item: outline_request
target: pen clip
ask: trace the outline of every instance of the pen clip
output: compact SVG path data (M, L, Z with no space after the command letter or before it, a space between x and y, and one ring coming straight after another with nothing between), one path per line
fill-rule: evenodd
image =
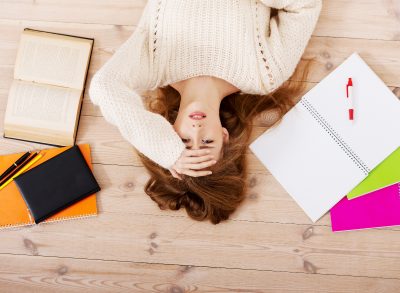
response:
M352 79L353 78L348 78L348 82L346 86L346 97L349 98L349 94L348 90L349 86L353 86Z

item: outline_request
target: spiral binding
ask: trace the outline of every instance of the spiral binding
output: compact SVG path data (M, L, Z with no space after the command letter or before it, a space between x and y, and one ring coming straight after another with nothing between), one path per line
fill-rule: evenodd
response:
M340 136L333 128L318 112L304 97L299 103L304 106L313 117L327 132L335 141L339 146L346 154L356 165L365 175L369 174L370 170L367 166L359 157L350 147Z

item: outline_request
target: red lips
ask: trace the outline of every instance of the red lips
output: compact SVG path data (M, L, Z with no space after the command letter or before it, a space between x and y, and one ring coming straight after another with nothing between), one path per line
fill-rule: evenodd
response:
M194 120L201 120L205 118L206 118L206 114L202 112L191 112L193 113L189 114L189 118L190 118Z

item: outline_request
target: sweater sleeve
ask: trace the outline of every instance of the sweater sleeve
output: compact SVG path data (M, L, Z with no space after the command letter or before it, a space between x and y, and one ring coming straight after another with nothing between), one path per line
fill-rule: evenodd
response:
M185 148L185 144L174 130L172 126L165 118L158 114L146 110L141 97L137 92L139 81L144 81L150 76L145 76L144 72L149 72L149 63L148 34L145 29L138 27L125 43L122 44L113 55L92 77L89 89L89 95L92 102L100 107L101 112L106 120L117 127L124 138L128 141L140 152L164 168L168 168L172 166L180 156ZM140 71L139 77L139 70L142 66L146 69Z
M260 0L265 5L278 10L278 14L270 19L269 28L269 35L266 39L267 45L277 69L275 75L280 83L286 81L293 73L310 39L318 19L322 5L322 0Z

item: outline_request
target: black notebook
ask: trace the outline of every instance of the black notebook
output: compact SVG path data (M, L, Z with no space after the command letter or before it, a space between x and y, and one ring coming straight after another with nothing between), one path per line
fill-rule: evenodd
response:
M47 218L80 200L96 192L100 191L100 187L97 182L91 170L87 164L78 146L75 145L56 156L48 160L15 178L14 180L22 195L33 217L36 224L40 223Z

